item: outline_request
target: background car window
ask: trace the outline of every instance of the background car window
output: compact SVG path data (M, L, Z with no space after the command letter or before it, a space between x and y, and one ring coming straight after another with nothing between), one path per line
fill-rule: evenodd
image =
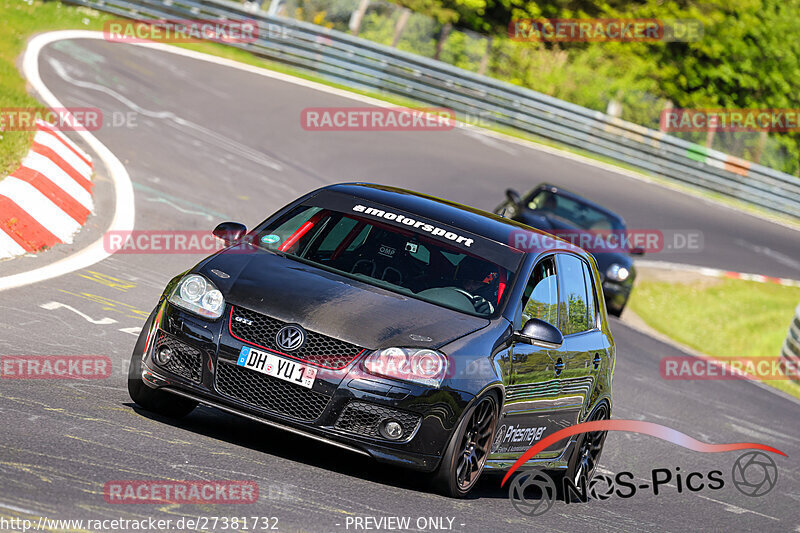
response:
M588 265L584 262L582 263L587 293L587 305L588 329L593 329L596 325L595 290L591 272Z
M535 267L525 291L522 314L522 322L520 326L532 318L537 318L556 326L558 325L558 293L555 266L553 258L548 258L538 263Z
M583 261L572 255L564 254L559 254L558 266L560 286L559 311L560 328L564 336L588 330L587 311L587 292L583 269Z
M582 229L591 230L625 230L624 226L619 221L596 209L591 206L564 196L552 193L545 190L537 193L528 200L528 209L543 211L550 215L558 217Z

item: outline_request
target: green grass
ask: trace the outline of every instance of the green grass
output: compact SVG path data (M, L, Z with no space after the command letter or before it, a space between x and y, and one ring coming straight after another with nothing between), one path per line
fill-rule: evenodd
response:
M103 20L110 17L88 9L63 5L57 2L35 2L30 4L22 0L0 0L0 107L41 107L41 104L28 94L25 82L17 68L16 62L26 46L27 39L35 33L61 29L102 29ZM33 133L25 131L20 132L6 131L0 133L0 177L16 169L20 161L30 148Z
M796 307L800 301L800 288L727 279L716 283L702 283L676 284L657 281L638 282L628 306L651 327L677 341L712 357L753 357L778 358ZM800 398L800 386L788 380L770 380L765 383Z

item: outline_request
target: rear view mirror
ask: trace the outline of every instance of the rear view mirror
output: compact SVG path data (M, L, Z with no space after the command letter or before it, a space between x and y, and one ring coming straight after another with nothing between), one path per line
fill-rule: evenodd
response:
M563 342L563 336L559 329L545 321L533 318L526 322L521 330L515 334L516 340L530 344L539 343L543 343L559 347Z
M213 231L213 235L227 244L231 244L241 238L246 233L247 229L243 224L236 222L222 222Z
M506 195L508 199L513 205L517 206L521 204L522 200L519 194L516 190L510 188L506 190Z

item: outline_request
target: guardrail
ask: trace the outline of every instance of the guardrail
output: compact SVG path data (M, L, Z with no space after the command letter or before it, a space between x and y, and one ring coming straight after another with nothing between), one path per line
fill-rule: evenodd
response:
M781 365L785 365L791 369L796 369L800 368L800 304L795 310L795 315L791 324L781 351ZM800 383L800 379L795 371L786 374L793 380Z
M524 88L483 76L440 62L308 23L247 10L241 4L220 0L64 0L123 17L137 19L170 18L205 18L250 19L259 22L260 36L254 43L230 43L262 57L299 67L348 86L403 96L423 103L450 108L461 117L477 117L627 164L653 175L701 188L800 219L800 178L740 159L631 123Z

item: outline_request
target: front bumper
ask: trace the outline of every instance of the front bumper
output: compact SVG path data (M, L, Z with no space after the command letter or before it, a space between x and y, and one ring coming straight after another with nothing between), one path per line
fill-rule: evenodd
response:
M231 335L228 326L228 312L215 322L207 321L183 311L165 302L154 320L143 360L143 380L150 387L168 390L222 410L372 457L377 460L423 471L432 471L437 467L443 452L465 408L475 396L452 389L437 389L383 378L366 373L361 364L366 354L361 354L340 370L320 368L312 388L308 389L235 365L242 346L253 346ZM400 422L404 433L398 441L391 441L379 435L378 424L388 418ZM174 354L168 365L160 366L153 358L154 350L167 343Z
M603 280L602 285L603 292L607 305L612 308L619 310L625 307L633 286L633 275L623 282L618 282L607 278Z

